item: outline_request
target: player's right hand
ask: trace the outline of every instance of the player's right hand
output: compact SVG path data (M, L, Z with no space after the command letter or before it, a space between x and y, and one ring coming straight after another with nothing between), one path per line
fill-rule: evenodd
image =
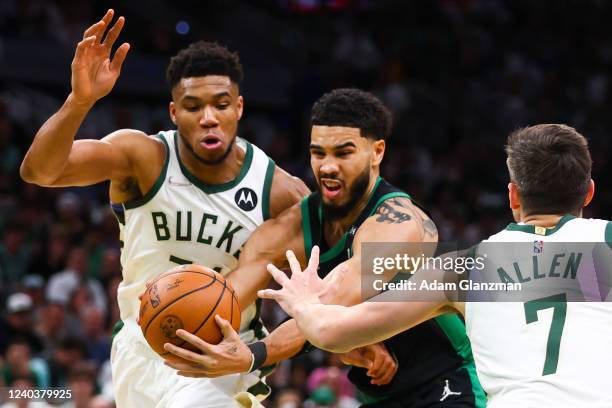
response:
M364 368L368 369L367 374L371 379L372 385L385 385L391 382L395 375L398 369L398 364L394 357L389 352L383 342L381 342L370 345L354 349L347 353L339 354L340 360L345 364Z
M109 29L103 42L103 37L113 18L114 11L110 8L102 19L88 28L84 33L82 41L78 43L73 61L71 66L72 70L71 84L72 88L71 99L78 104L91 105L111 91L119 76L121 68L130 47L129 43L123 43L116 51L111 62L110 57L112 48L122 29L125 22L124 17L119 17L113 26Z
M195 378L213 378L238 373L248 372L252 359L252 354L248 346L244 343L228 321L216 314L215 321L223 333L223 340L217 344L210 344L196 336L182 329L176 330L176 335L197 349L199 353L167 343L163 346L165 350L181 358L183 362L165 360L166 365L176 370L178 375Z

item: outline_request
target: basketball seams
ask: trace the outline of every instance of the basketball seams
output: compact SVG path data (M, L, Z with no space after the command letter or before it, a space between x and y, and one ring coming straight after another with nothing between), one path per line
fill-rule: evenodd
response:
M234 303L235 297L232 290L230 290L231 296L232 296L230 310L230 324L231 326L233 322L234 310Z
M232 314L233 317L233 314L234 304L235 304L238 311L238 315L240 318L241 313L240 304L233 288L229 288L231 289L230 291L232 295L233 300L232 303L232 308L231 310ZM233 318L232 316L232 320L231 319L230 323L233 327Z
M167 272L157 276L153 281L149 282L149 286L157 282L158 280L167 276L174 275L179 273L183 273L187 272L192 273L205 275L209 277L213 278L216 280L218 280L216 275L211 273L201 271L191 270L178 270L171 272Z
M205 329L205 333L210 329L210 320L215 314L219 314L219 309L223 303L223 314L228 312L227 308L229 305L229 317L230 323L233 327L233 321L236 316L240 323L240 305L235 290L225 276L219 274L206 269L194 270L188 268L194 265L200 269L200 265L194 264L178 266L176 268L156 277L149 285L147 293L147 298L151 297L151 289L152 285L158 284L161 279L165 277L182 273L192 273L206 276L211 278L209 282L177 297L169 303L164 305L150 318L143 331L145 338L150 334L149 329L154 322L161 317L172 313L170 308L184 299L203 289L212 290L219 290L217 297L205 318L201 322L195 330L188 330L199 338L198 333ZM179 347L185 347L190 344L186 341L179 338L180 343L169 342ZM169 352L165 351L157 353L163 358L168 358ZM222 286L221 288L214 288L215 282L219 282ZM226 288L230 295L230 299L226 298ZM191 281L197 278L195 277L190 278ZM227 304L228 299L231 304Z
M223 285L223 290L222 288L221 292L218 297L214 306L206 317L202 322L196 329L192 331L193 334L197 336L198 331L205 325L213 314L217 309L220 303L224 296L225 292L227 288L227 281L224 281L222 284L220 280L216 280ZM176 346L181 347L187 343L184 339L181 343Z
M225 287L226 285L217 279L216 275L211 275L203 272L195 271L179 271L163 275L164 276L172 275L178 273L185 273L187 272L191 273L202 274L212 278L212 281L201 287L199 287L183 294L172 301L172 302L165 305L152 316L144 329L143 334L146 337L147 332L150 326L157 316L173 304L179 300L191 294L196 292L207 288L211 286L216 282L222 283ZM156 281L152 282L152 286L153 285Z

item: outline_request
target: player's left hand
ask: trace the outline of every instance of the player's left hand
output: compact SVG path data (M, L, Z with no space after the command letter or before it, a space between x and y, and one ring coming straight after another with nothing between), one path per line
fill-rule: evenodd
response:
M228 321L216 315L215 320L222 332L224 337L222 341L215 346L184 330L180 329L176 331L176 335L200 350L201 354L167 343L163 346L165 350L187 361L182 363L166 360L164 364L176 370L178 375L188 377L203 377L212 378L230 374L246 372L250 369L252 357L251 351L241 339Z
M394 357L390 354L383 342L354 349L347 353L340 354L340 359L344 364L367 368L367 374L371 379L371 384L378 385L385 385L390 383L394 377L398 369L398 364Z

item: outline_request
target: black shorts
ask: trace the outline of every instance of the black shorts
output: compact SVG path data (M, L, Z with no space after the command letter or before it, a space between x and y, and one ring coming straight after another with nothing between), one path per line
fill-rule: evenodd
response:
M476 389L476 396L472 384L472 378L466 368L460 368L454 372L445 374L431 381L417 390L413 390L409 393L400 393L391 395L387 398L381 399L375 402L366 403L361 406L363 408L424 408L433 407L456 408L477 408L484 407L486 403L484 394L477 384L474 388ZM474 381L478 381L474 375Z

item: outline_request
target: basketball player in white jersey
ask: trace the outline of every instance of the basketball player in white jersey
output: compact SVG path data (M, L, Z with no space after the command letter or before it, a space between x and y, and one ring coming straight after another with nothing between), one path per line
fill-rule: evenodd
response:
M138 295L144 291L146 282L180 263L198 263L225 274L236 268L229 278L236 291L243 310L240 335L243 341L252 342L264 335L256 300L256 288L265 287L269 279L262 256L242 256L238 268L238 257L246 240L257 226L300 200L309 191L302 182L280 169L261 150L236 136L244 100L238 91L243 69L237 55L214 43L198 42L183 50L171 60L166 74L171 90L170 116L178 130L163 131L151 136L133 129L121 129L99 140L73 140L78 128L96 101L109 93L115 84L130 46L126 43L120 45L111 61L111 50L125 22L121 16L111 28L114 11L109 10L101 20L85 31L72 63L72 91L63 106L39 130L22 164L21 175L25 181L51 187L82 186L110 180L110 197L121 231L123 279L118 292L121 321L115 328L111 359L117 407L234 407L236 399L257 404L252 394L265 395L269 390L260 379L261 371L212 379L194 379L177 376L148 346L136 322L139 306ZM352 359L352 363L376 365L373 380L390 381L393 376L384 372L396 363L382 346L370 346L365 361ZM228 373L247 371L228 367ZM285 343L300 341L286 338Z
M261 297L274 299L292 316L307 339L322 348L337 352L390 337L425 320L449 311L458 311L464 315L480 381L488 395L488 407L612 407L612 391L608 369L612 363L612 304L602 301L609 297L609 276L601 280L598 302L568 302L569 294L564 292L519 302L461 302L448 300L441 292L436 301L409 301L413 293L403 294L405 301L385 302L390 293L384 293L367 302L351 307L322 304L316 294L323 286L316 273L317 259L311 259L312 264L302 272L296 264L290 279L271 264L268 269L282 287L279 291L265 290L260 292ZM507 278L497 269L500 280L521 281L523 289L528 291L538 285L546 289L554 287L563 279L580 279L593 268L586 262L605 261L604 271L609 275L612 222L606 220L581 218L582 210L593 198L594 184L591 178L591 159L586 139L574 129L565 125L547 124L520 129L509 136L507 144L507 164L511 180L508 186L510 207L516 221L477 247L502 243L508 259L522 259L512 251L522 243L527 243L538 253L564 243L600 243L604 254L585 253L583 267L576 267L572 276L564 262L569 265L568 254L554 254L550 267L542 270L509 264ZM420 270L411 279L417 286L426 279L447 277L442 271ZM447 384L440 401L455 391L452 383ZM529 263L536 257L529 255Z
M119 286L118 299L122 322L114 339L111 356L116 403L119 408L156 407L235 407L234 396L260 383L259 372L212 379L191 379L177 376L148 346L136 321L139 308L138 294L143 292L147 281L180 263L199 263L225 274L237 267L241 247L256 227L298 201L308 190L302 182L277 167L261 150L236 136L238 123L243 111L243 99L239 92L242 69L237 55L214 43L198 42L181 51L171 61L166 74L173 97L168 110L177 130L163 131L151 136L134 129L120 129L99 140L73 140L80 125L97 100L108 94L114 86L130 46L126 43L119 46L111 60L111 49L124 25L124 18L120 17L111 28L114 11L109 10L101 20L86 30L72 61L71 92L64 104L38 131L21 167L21 175L25 181L51 187L84 186L110 180L110 199L120 224L122 251L123 280ZM249 343L263 333L255 305L254 289L244 289L261 282L251 282L248 274L238 274L231 279L243 308L241 335Z

